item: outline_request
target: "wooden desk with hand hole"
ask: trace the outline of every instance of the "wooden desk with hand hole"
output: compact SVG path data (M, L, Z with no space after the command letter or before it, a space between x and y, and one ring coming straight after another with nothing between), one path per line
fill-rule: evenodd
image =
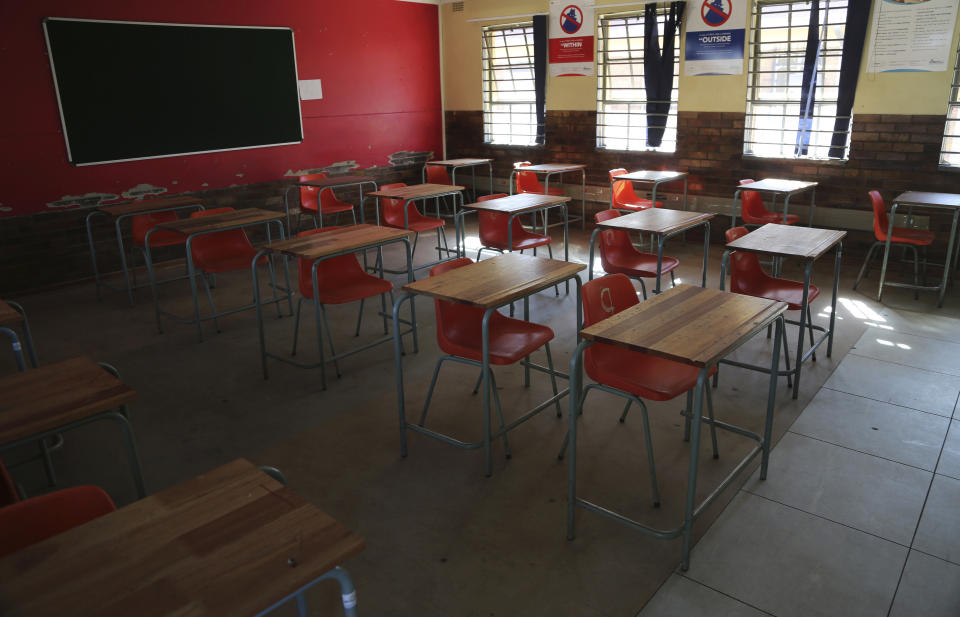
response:
M783 179L768 178L738 187L734 194L731 218L731 227L737 227L737 209L740 202L740 196L743 191L754 191L773 194L773 208L775 211L777 196L784 196L783 216L782 223L786 225L790 199L794 195L807 191L811 191L808 226L812 226L815 207L815 194L818 183Z
M145 235L146 259L154 303L155 315L158 332L163 333L161 315L182 323L196 324L198 340L202 341L202 321L212 319L216 322L218 317L253 308L253 303L218 313L214 312L211 299L211 315L201 318L196 278L197 272L194 265L192 251L192 241L198 236L225 231L234 230L263 224L266 228L267 242L271 241L270 224L276 224L281 240L285 238L283 214L275 211L253 208L238 210L158 224ZM185 242L188 274L191 288L194 308L193 318L189 319L161 310L152 263L150 247L150 236L159 229L177 233L187 237ZM272 260L269 267L274 295L272 302L276 304L279 316L279 303L284 299L278 297ZM291 303L290 310L292 315L292 304L289 281L286 281L286 297ZM252 267L256 268L256 257L252 262Z
M348 573L339 566L365 548L363 539L242 458L0 559L0 606L4 615L119 617L162 617L191 615L245 617L262 615L293 599L302 617L308 614L303 592L322 580L336 578L340 584L346 616L356 617L356 593Z
M408 429L463 449L483 448L485 453L485 475L490 476L492 472L491 440L499 437L551 405L556 404L569 390L564 389L508 424L495 433L491 433L490 399L493 388L490 382L489 337L489 320L497 309L523 298L523 320L529 321L529 296L571 278L576 283L576 327L582 323L582 310L580 300L581 284L578 273L584 269L584 265L529 256L516 253L508 253L405 285L402 289L405 293L397 299L393 309L394 327L394 345L401 440L401 456L407 456L407 442L406 433ZM484 429L482 442L467 443L406 421L402 358L403 354L397 321L400 308L405 301L412 301L417 294L479 308L485 310L481 331L483 351L481 363L482 401ZM530 368L556 377L568 378L551 366L545 367L524 360L524 384L529 385ZM476 365L472 360L461 359L467 364Z
M312 289L319 289L317 272L318 264L324 260L374 249L378 251L377 264L379 275L383 278L383 262L382 247L396 243L404 243L407 265L407 282L414 281L410 236L415 232L367 224L359 224L273 243L263 247L258 256L272 253L312 262ZM326 360L323 347L321 324L327 322L322 307L315 300L314 307L320 361L314 364L301 363L266 351L262 311L259 292L258 270L253 269L253 284L257 314L261 360L264 379L268 379L267 356L301 368L321 368L322 389L326 389L326 363L332 362L336 365L337 360L393 340L393 336L387 334L388 310L385 301L381 300L381 315L383 319L384 337L337 354L330 340L331 357ZM400 335L412 333L414 350L418 350L416 319L412 303L410 320L400 320L407 328ZM332 340L332 333L328 324L326 328ZM298 302L297 314L299 319L300 306ZM358 318L358 335L360 322Z
M615 209L613 194L614 183L618 181L629 181L633 183L646 184L652 185L650 203L656 204L658 188L660 184L670 183L683 180L683 193L682 210L686 212L687 206L688 180L688 172L667 170L639 170L633 172L613 177L610 183L611 195L611 208Z
M456 173L459 168L470 168L472 179L471 185L474 198L477 198L476 177L476 167L483 165L488 166L489 184L489 194L493 194L493 187L492 164L493 159L489 158L461 158L457 159L435 160L426 162L421 174L422 182L426 183L426 166L438 166L450 169L451 175L451 183L456 185Z
M109 205L101 205L87 215L85 221L87 236L98 299L102 298L102 288L106 287L115 291L124 291L113 287L102 278L98 268L92 225L94 218L103 215L111 217L114 223L115 233L126 291L130 305L134 306L133 290L150 285L149 283L139 284L131 280L121 226L124 220L138 215L183 210L204 210L204 199L195 196L185 195L131 201ZM166 279L162 282L181 280L182 276Z
M659 295L635 305L580 331L581 342L570 360L570 391L568 475L568 509L567 538L574 539L575 509L579 506L622 523L633 529L660 539L683 538L681 570L688 570L693 522L757 455L761 454L760 479L766 479L775 401L779 351L785 303L682 284ZM594 343L609 344L700 368L693 396L693 411L686 410L687 431L690 435L690 456L683 522L680 526L667 530L657 529L577 496L576 467L577 420L581 412L580 405L583 382L584 351ZM774 345L763 435L719 421L704 418L702 412L704 389L709 388L708 377L710 371L720 360L772 323L776 323L777 336ZM700 504L695 503L702 423L711 423L716 427L756 440L758 444Z
M844 231L792 226L768 223L728 244L721 263L720 289L724 288L730 257L738 251L771 256L777 260L785 258L795 258L804 263L804 278L799 321L787 320L785 322L798 326L798 335L795 367L791 370L788 357L786 333L783 333L784 354L786 359L786 369L779 372L781 376L793 377L793 399L798 398L800 377L803 362L811 356L816 360L815 351L827 339L827 358L831 357L834 331L843 238L848 234ZM832 249L835 249L835 258L829 328L813 324L809 304L810 287L814 262ZM765 367L724 359L724 364L765 372ZM811 347L804 352L804 327L810 330ZM824 333L818 340L814 341L813 329Z
M129 461L138 497L146 496L133 430L124 408L137 397L135 391L117 378L114 369L99 365L89 358L80 357L51 364L0 378L0 452L45 439L66 431L103 419L114 420L119 424L123 433Z
M287 234L292 236L293 232L291 224L291 215L289 195L292 190L302 187L313 187L321 191L328 188L333 189L353 187L357 187L359 195L359 209L360 215L359 219L361 223L365 222L365 215L364 202L367 195L364 194L364 186L370 184L375 192L378 188L375 177L363 175L342 175L307 181L296 180L288 183L284 190L284 210ZM318 226L323 227L322 210L318 214ZM299 214L303 211L298 209Z
M702 267L702 286L706 287L707 268L710 234L710 221L715 215L711 213L690 212L660 208L651 208L646 210L629 214L598 222L591 236L589 252L589 280L593 279L593 268L596 238L603 230L620 230L628 232L650 233L657 238L657 273L655 294L660 293L662 268L663 248L667 239L699 226L704 226L704 245Z
M18 334L13 328L19 326L23 330L24 340L32 367L36 368L38 364L37 356L35 350L27 316L22 306L16 302L0 300L0 333L5 334L9 339L14 352L18 370L23 371L27 368L23 355L23 350Z
M889 221L877 297L878 302L882 301L884 286L898 287L923 291L939 291L937 307L942 307L947 287L950 280L951 260L953 261L952 267L956 269L960 258L960 251L954 251L957 245L956 236L958 221L960 214L960 194L908 191L897 196L894 200L888 217ZM887 266L891 249L891 242L896 212L899 206L936 209L952 211L952 220L942 280L939 286L928 286L886 281Z
M583 164L549 163L519 167L515 167L511 172L509 180L509 189L511 196L515 191L514 175L520 172L531 172L540 175L544 175L544 194L549 194L549 183L552 176L579 171L581 176L581 213L579 218L581 221L581 229L585 229L585 172L587 165Z

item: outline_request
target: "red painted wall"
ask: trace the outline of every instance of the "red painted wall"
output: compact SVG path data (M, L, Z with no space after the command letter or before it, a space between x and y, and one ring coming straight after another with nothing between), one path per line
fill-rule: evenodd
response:
M13 0L0 3L0 84L5 84L0 107L0 217L50 211L50 202L68 201L59 207L77 207L75 198L90 193L120 194L142 184L166 187L168 194L273 180L290 170L323 167L339 161L355 160L360 168L389 165L388 155L403 150L441 153L438 6L389 0L340 1L330 0L191 0L152 1L140 0L37 0L31 3ZM81 167L68 165L41 21L46 16L161 22L294 27L299 79L322 79L324 99L302 102L304 143L295 145ZM130 97L131 106L160 84L149 84L147 75L142 91L103 94Z

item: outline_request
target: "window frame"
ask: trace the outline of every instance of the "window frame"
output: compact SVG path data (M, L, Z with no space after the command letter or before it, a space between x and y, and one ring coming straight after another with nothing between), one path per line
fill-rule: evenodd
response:
M807 154L797 154L796 150L801 142L800 115L804 58L807 39L805 35L809 17L794 25L794 14L809 15L810 3L803 0L756 0L751 10L749 51L743 146L743 157L841 163L849 160L853 122L852 111L846 134L846 139L841 157L829 157L835 125L840 71L842 65L846 10L850 7L847 0L821 0L821 32L826 34L819 55L813 122L807 133ZM787 49L780 51L763 51L763 45L775 47L779 41L763 41L762 32L782 29L787 32ZM787 14L788 25L762 27L762 19L765 9L769 15ZM764 75L786 75L785 83L765 85L760 82ZM779 127L758 125L760 118L780 118ZM757 92L762 89L784 92L784 96L778 99ZM764 113L763 107L781 106L780 113ZM786 66L764 68L765 60ZM778 131L779 135L772 141L765 141L768 135ZM803 38L794 39L792 34L799 29ZM790 90L797 90L797 98L790 98ZM806 9L795 9L806 4ZM781 10L768 11L779 6Z
M949 94L944 128L940 151L938 166L943 169L960 171L960 46L958 46L957 57ZM947 150L947 144L950 139L956 139L958 150ZM949 133L948 130L951 126L951 122L956 129L957 133ZM949 162L948 158L952 158L954 162ZM951 112L955 117L951 119Z
M674 78L669 111L663 139L660 146L652 147L647 144L646 92L643 84L644 68L644 9L636 11L610 13L599 15L597 25L597 99L596 148L600 150L674 154L677 150L680 59L680 32L674 38ZM612 66L625 65L630 67L629 77L633 80L639 80L641 85L636 88L614 88L606 83L619 76L608 74ZM628 57L625 61L610 59L609 41L626 38ZM610 38L608 29L622 25L606 23L612 20L624 20L622 26L627 28L627 37ZM669 9L658 2L658 31L662 48L665 17ZM608 93L617 90L637 90L640 97L628 99L614 99ZM622 113L626 118L626 124L610 124L606 117ZM626 128L626 137L609 135L609 128ZM626 111L614 112L604 108L626 104ZM639 39L640 45L638 52L634 52L630 40ZM640 28L640 37L629 36L633 27ZM625 147L612 146L610 142L623 143ZM638 123L633 122L636 117L641 118ZM637 23L630 23L635 18Z
M481 31L481 78L483 125L483 140L485 144L519 146L536 146L537 132L535 78L534 58L533 22L524 22L484 26ZM528 51L524 61L514 63L509 50L520 46L508 46L506 38L513 31L521 31L525 41L524 45ZM498 90L493 84L510 81L514 85L503 93L529 93L529 100L510 101L497 99ZM518 71L529 71L530 89L516 87L516 82L526 82L526 79L518 79L511 74L510 80L498 79L494 71L506 69L511 73ZM489 49L506 48L508 61L505 65L495 65L489 54ZM497 115L507 113L507 122L495 122ZM514 116L526 117L528 122L520 124L513 121ZM503 38L502 45L490 45L496 37ZM502 127L508 125L507 132L495 132L495 127ZM494 106L508 106L510 111L497 110ZM525 126L528 130L514 131L515 127ZM513 107L528 108L514 111Z

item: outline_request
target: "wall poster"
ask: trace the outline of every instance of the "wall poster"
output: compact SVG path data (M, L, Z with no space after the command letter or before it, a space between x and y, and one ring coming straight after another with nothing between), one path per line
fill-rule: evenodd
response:
M685 75L742 75L746 32L746 24L748 9L746 0L692 0L687 2L686 29L684 56Z
M550 0L550 8L548 33L549 41L549 76L594 76L595 22L593 5L573 4L568 0Z
M953 69L952 47L951 43L959 0L880 0L875 3L871 27L870 52L866 72L929 72Z

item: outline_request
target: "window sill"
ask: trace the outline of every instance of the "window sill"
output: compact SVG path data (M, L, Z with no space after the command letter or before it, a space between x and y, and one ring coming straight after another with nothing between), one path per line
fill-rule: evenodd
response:
M614 153L635 154L642 154L657 155L667 157L672 157L676 156L676 150L669 151L642 149L616 149L596 146L594 150Z
M848 163L849 159L826 159L803 157L772 157L743 153L743 159L749 159L753 160L774 162L781 163L807 163L829 165L842 166Z

